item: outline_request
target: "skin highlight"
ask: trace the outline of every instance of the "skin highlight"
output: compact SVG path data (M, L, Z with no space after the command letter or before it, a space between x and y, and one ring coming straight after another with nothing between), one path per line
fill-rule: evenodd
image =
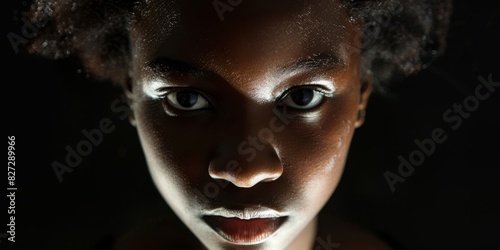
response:
M292 4L283 9L279 1L263 8L259 1L252 1L241 5L236 13L222 23L213 17L213 12L199 3L180 3L175 6L183 14L175 17L175 27L165 28L171 21L154 9L156 0L142 11L151 16L136 21L131 29L131 46L134 50L130 82L125 88L133 111L132 122L137 128L153 181L170 207L203 244L210 249L279 249L285 246L312 248L316 227L316 216L332 194L340 179L354 130L364 122L358 114L366 106L371 90L371 83L360 71L360 54L350 50L360 45L344 46L347 41L356 41L355 37L360 37L361 24L351 20L346 10L336 1L326 1L313 5ZM208 225L204 219L213 210L219 208L240 210L264 206L278 212L283 220L277 231L264 239L248 242L225 238ZM174 98L167 98L186 90L209 103L201 109L187 111L173 107ZM293 108L283 104L291 103L289 95L299 96L305 89L321 100L318 105L308 109ZM216 180L227 185L214 197L203 197L203 185ZM284 126L282 130L265 136L266 140L256 140L274 119L275 127ZM237 147L246 140L253 146L255 154L252 160ZM280 124L276 119L278 109L281 115L293 117ZM233 169L226 166L231 160L237 163Z
M341 176L354 131L364 122L364 110L373 87L376 92L383 93L385 87L428 66L437 55L443 52L451 7L450 0L398 0L238 1L82 0L34 0L28 10L31 23L42 28L27 46L28 52L55 59L77 56L87 72L98 80L108 80L123 87L131 109L130 122L137 130L153 181L180 221L170 222L126 234L114 243L113 250L134 249L301 249L325 249L324 242L339 243L342 249L389 249L388 245L374 234L329 216L322 207L335 190ZM230 11L222 13L213 8L215 2L234 5ZM270 212L279 218L252 218L269 216Z

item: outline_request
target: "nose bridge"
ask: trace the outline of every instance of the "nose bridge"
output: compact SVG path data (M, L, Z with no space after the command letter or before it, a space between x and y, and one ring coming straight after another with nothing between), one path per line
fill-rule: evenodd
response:
M269 124L272 119L272 115L267 115L262 112L256 112L254 108L253 112L248 112L235 116L234 122L230 122L230 127L217 147L217 151L212 158L210 162L208 171L210 176L215 179L222 179L230 182L239 187L248 188L253 186L261 182L267 182L276 180L283 174L283 167L279 156L279 152L274 141L274 132L269 128Z

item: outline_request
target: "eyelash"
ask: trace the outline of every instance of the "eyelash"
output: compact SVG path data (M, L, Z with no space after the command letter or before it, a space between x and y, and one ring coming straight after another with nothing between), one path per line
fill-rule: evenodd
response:
M318 92L326 97L332 97L333 95L331 91L325 90L322 86L318 85L298 85L300 86L295 86L288 89L278 98L278 102L292 92L296 90L305 88L306 89L311 89Z
M212 99L206 94L204 92L194 88L184 87L170 87L168 88L163 88L158 91L162 93L158 96L162 101L162 105L165 111L168 115L174 116L194 114L194 112L199 111L204 111L212 109L214 105ZM170 103L171 99L168 96L176 93L182 91L192 91L196 93L201 97L206 100L209 106L205 108L197 109L194 110L182 109L175 107Z
M199 111L209 110L214 107L214 103L212 98L207 94L199 90L194 88L184 87L178 87L174 88L169 88L161 89L160 92L164 92L159 96L167 113L174 116L181 112L188 113L192 112ZM209 106L208 108L198 109L193 110L181 109L174 107L169 102L169 95L179 92L180 91L191 91L195 92L200 96L207 101ZM318 104L310 108L305 108L305 109L289 107L300 112L308 112L320 106L324 101L324 97L333 97L333 92L326 90L323 86L317 85L301 85L299 86L295 86L291 88L286 90L282 95L278 97L276 102L275 107L282 107L287 106L282 103L295 91L303 89L310 89L316 93L322 95L321 99Z
M302 89L310 89L317 93L321 94L322 98L327 97L332 97L333 95L332 91L330 91L326 90L323 86L319 85L301 85L299 86L295 86L285 91L278 99L276 106L285 106L281 104L286 98L290 96L293 92ZM321 105L322 101L323 103L325 99L321 100L319 104L314 107L310 109L298 109L298 110L307 112Z

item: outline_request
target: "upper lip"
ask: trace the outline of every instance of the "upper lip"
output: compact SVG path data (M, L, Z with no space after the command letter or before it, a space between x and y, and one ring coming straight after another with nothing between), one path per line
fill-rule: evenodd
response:
M205 213L206 216L219 216L229 218L238 218L243 220L247 220L259 218L274 218L283 217L284 215L276 210L265 207L259 206L253 206L251 207L247 207L239 209L232 209L221 207L211 210Z

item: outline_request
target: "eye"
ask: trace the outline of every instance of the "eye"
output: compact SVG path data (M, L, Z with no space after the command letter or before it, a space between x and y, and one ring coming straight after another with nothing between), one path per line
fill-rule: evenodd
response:
M290 91L285 95L282 99L280 104L290 107L298 109L310 109L315 107L320 104L324 97L324 94L312 88L308 87L300 87L302 88L297 88Z
M204 96L197 91L188 89L189 90L178 90L170 93L166 95L167 100L170 105L175 108L181 110L191 111L209 108L210 104Z

